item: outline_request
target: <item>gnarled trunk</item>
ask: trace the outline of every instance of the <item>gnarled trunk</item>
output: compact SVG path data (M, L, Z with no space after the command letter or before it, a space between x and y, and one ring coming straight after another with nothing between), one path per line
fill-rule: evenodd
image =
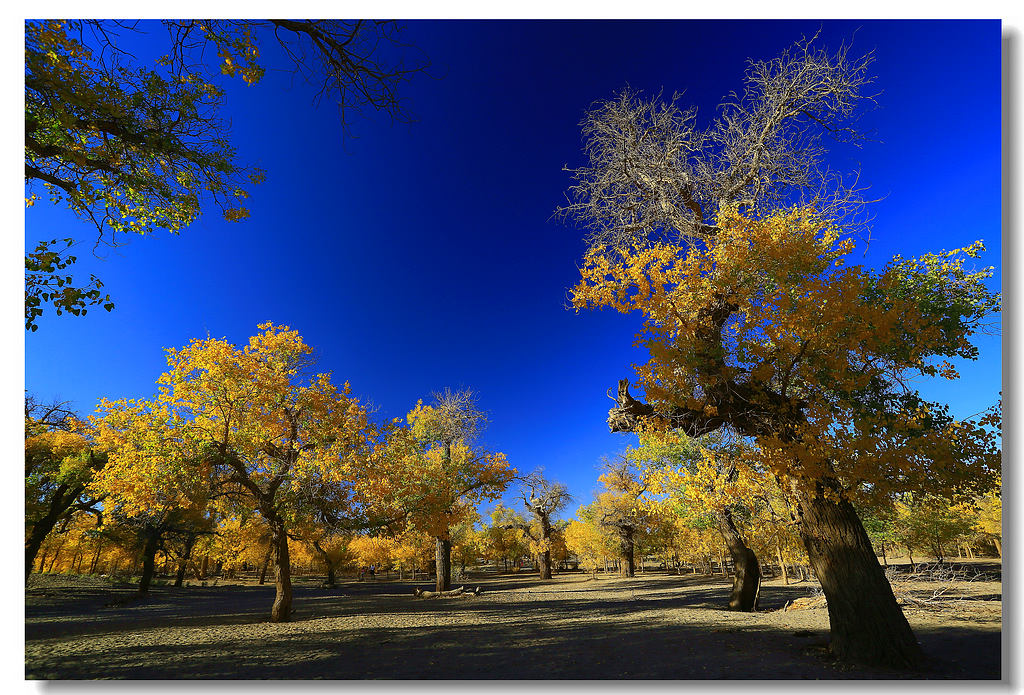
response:
M719 529L724 539L735 566L734 580L729 602L730 609L749 612L756 610L761 578L759 563L755 554L745 543L733 520L730 507L726 507L716 514Z
M551 555L550 550L546 550L543 552L537 554L537 562L540 579L551 579L552 577Z
M33 569L34 561L42 544L49 532L56 523L55 519L52 523L45 521L41 521L34 524L26 541L25 554L25 578L26 584ZM45 555L40 563L40 567L39 571L42 572L45 559Z
M272 542L275 557L276 593L271 612L271 622L284 622L290 619L292 603L292 588L290 576L290 563L287 534L283 522L277 520L272 526Z
M26 540L25 581L27 582L32 570L36 556L45 539L53 529L68 513L68 509L82 491L82 487L76 487L69 490L66 485L61 485L54 494L46 514L31 524L31 529Z
M620 548L622 555L622 561L619 572L621 576L630 577L635 577L635 552L634 533L631 528L623 531L620 537Z
M435 555L436 577L436 591L438 592L451 590L451 540L446 538L436 537L436 550Z
M837 657L845 660L898 667L913 667L922 660L921 650L874 553L868 536L853 506L843 495L837 481L827 479L824 484L818 483L814 492L797 490L800 532L813 569L819 580L826 598L830 621L830 650ZM826 497L826 484L831 495Z

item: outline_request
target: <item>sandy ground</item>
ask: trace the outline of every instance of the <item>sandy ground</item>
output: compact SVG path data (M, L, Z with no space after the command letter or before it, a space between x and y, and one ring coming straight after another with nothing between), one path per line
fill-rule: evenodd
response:
M112 586L99 579L33 576L26 592L26 677L33 679L659 679L849 679L884 678L1000 679L1001 586L999 581L976 581L956 587L955 598L931 608L905 607L906 614L930 662L926 671L905 673L839 665L827 658L828 610L781 611L786 602L811 594L816 585L808 582L784 585L780 579L763 582L760 611L743 615L726 609L729 582L720 577L650 573L636 577L590 580L578 573L565 573L548 582L521 575L480 575L463 583L484 588L482 595L423 600L412 597L413 587L432 588L428 582L348 581L333 589L320 588L313 578L296 580L293 621L279 625L267 621L275 589L247 582L178 588L156 586L145 600L135 599L132 585ZM912 589L914 595L929 597L934 588L923 584Z

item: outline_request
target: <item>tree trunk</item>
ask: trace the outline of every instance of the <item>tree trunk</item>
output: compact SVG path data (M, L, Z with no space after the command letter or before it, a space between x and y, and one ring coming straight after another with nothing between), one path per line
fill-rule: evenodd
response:
M36 556L46 537L56 524L59 518L52 518L48 515L33 525L25 545L25 581L27 582L32 570ZM43 562L40 562L40 572L42 572ZM45 553L43 559L45 562Z
M101 538L97 545L93 558L90 565L89 573L94 574L96 573L103 544L103 539Z
M716 513L719 529L724 539L735 566L734 580L729 602L730 609L748 612L756 610L761 578L759 563L755 554L745 543L732 518L731 509L727 507ZM723 574L725 566L723 561Z
M634 534L631 529L624 532L621 536L621 541L622 563L620 566L620 575L631 578L635 576L635 549Z
M999 558L1002 559L1001 542L1000 538L993 537L993 539Z
M918 665L922 658L921 650L884 574L861 522L850 502L843 496L837 481L828 480L817 484L814 493L796 490L802 540L826 598L830 621L830 650L837 657L844 660L902 668ZM826 497L825 483L831 488Z
M539 570L539 579L552 579L551 558L550 550L547 550L542 553L537 553L537 562Z
M208 570L209 558L209 554L204 555L202 563L200 569L200 579L205 579L207 575Z
M336 576L335 567L331 560L329 553L321 547L318 541L314 541L313 545L323 561L326 569L325 585L329 587L334 587L336 583Z
M155 528L147 527L142 532L145 538L145 543L143 551L143 556L142 569L138 594L144 594L148 593L155 569L155 557L159 547L160 535Z
M270 541L262 565L262 567L259 575L258 584L261 585L265 584L266 575L274 550L274 544Z
M781 547L777 545L777 553L780 565L781 572L785 585L789 585L787 570L782 553L781 552Z
M451 540L436 537L436 550L435 555L436 577L436 591L438 592L451 590Z
M182 587L187 567L193 548L198 536L190 534L186 537L185 546L178 565L174 587Z
M272 544L274 551L276 593L271 612L271 622L285 622L290 619L292 602L292 589L290 573L290 561L287 534L283 522L277 521L272 524Z
M54 554L47 569L47 572L52 572L55 564L60 555L62 549L66 541L67 535L66 533L61 536L61 540L54 552Z

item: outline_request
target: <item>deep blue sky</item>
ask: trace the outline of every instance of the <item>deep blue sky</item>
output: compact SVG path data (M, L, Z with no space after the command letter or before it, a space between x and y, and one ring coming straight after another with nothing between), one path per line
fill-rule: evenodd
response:
M797 39L822 27L822 41L831 47L853 38L854 52L875 51L879 108L862 120L878 139L861 149L835 148L831 160L840 170L859 166L875 197L873 239L863 262L880 267L897 252L905 257L987 241L983 264L997 267L992 289L1000 287L1000 27L998 22L803 21L407 22L405 38L431 58L433 79L418 75L402 92L416 124L394 125L378 113L356 118L344 143L334 107L312 108L310 89L272 72L257 88L228 82L226 108L240 160L266 168L268 181L253 192L251 220L226 224L212 210L182 234L135 239L100 261L89 256L93 232L66 212L39 204L26 212L26 244L67 235L83 239L78 274L99 274L118 306L112 313L92 312L85 318L46 315L25 339L25 387L39 398L69 400L85 414L103 397L147 397L165 366L162 350L208 334L243 343L263 320L290 325L317 349L323 367L388 416L401 416L419 399L447 386L475 388L492 421L484 441L524 472L543 465L548 476L567 483L580 504L591 501L601 456L619 451L631 440L606 432L607 389L646 356L630 347L640 318L565 309L583 249L579 232L550 219L570 181L562 166L581 164L580 118L588 105L628 85L648 93L681 91L707 120L723 95L739 88L746 58L769 59ZM980 361L962 367L962 382L922 386L928 396L951 403L954 413L967 417L994 403L1001 387L1000 337L982 337ZM165 34L157 28L150 39L162 43Z

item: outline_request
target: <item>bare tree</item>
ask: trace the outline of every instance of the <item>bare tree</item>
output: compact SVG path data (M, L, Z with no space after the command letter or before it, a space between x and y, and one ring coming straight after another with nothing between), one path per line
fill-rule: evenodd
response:
M813 201L827 216L853 219L862 208L855 174L844 179L823 163L825 136L856 143L865 137L852 126L859 105L874 98L863 91L873 81L868 69L874 59L871 54L852 59L846 44L833 54L815 45L814 37L800 41L771 61L749 61L742 94L729 94L721 103L719 116L704 129L697 128L697 108L680 109L678 93L666 102L660 93L648 100L627 86L615 99L597 102L580 122L589 164L570 170L574 179L567 204L556 212L584 226L589 244L620 248L662 240L693 240L715 234L715 217L725 206L737 206L742 212L757 213L788 203Z

